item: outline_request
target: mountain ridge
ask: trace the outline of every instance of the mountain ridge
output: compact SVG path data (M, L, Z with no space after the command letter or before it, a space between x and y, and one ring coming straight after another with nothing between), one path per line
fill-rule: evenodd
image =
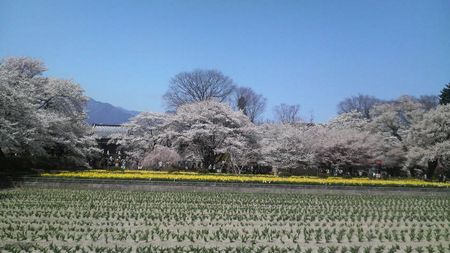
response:
M116 125L125 123L131 118L135 116L141 112L137 111L129 110L116 106L109 103L98 101L90 97L86 106L87 119L87 123L92 124L109 124Z

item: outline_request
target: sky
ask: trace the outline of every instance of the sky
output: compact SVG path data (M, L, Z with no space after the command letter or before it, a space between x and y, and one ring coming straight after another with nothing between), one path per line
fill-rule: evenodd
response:
M162 96L167 89L171 77L180 72L198 69L217 69L233 79L237 85L251 87L269 100L265 116L271 119L274 106L281 103L300 104L303 117L308 121L312 114L316 122L325 122L336 115L336 106L344 98L362 93L385 99L393 99L402 95L437 95L450 80L450 0L388 0L384 1L350 0L335 1L239 0L188 0L134 1L130 0L86 1L0 0L0 57L27 56L43 60L49 70L45 75L73 80L81 85L89 97L128 109L143 111L164 111Z

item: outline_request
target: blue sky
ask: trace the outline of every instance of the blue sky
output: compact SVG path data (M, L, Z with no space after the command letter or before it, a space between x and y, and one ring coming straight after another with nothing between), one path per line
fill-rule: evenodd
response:
M337 103L346 97L360 93L373 95L385 99L395 98L403 94L417 95L437 94L450 79L450 1L446 0L332 1L250 1L246 0L208 1L187 0L173 1L82 1L0 0L0 57L13 56L29 56L43 60L49 68L47 75L72 79L82 85L88 96L132 110L164 111L161 95L166 91L170 77L182 71L189 71L197 68L216 69L231 77L239 85L251 87L268 98L267 117L271 117L273 106L280 103L300 104L305 119L313 112L316 121L323 122L335 116Z

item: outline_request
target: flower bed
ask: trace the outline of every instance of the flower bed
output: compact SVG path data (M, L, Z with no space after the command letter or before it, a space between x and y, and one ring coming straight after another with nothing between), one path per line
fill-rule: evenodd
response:
M353 178L349 179L337 177L320 178L318 177L300 177L296 176L286 177L281 177L270 175L241 175L219 174L205 174L190 172L173 172L151 171L143 171L131 170L119 171L97 170L90 170L86 171L63 171L55 173L42 173L41 176L46 177L69 178L107 179L129 179L164 181L189 181L212 182L227 182L250 183L275 184L302 184L325 185L371 186L387 186L410 187L431 187L450 188L450 183L432 182L415 179L394 179L384 180L364 178Z
M238 253L270 252L275 253L417 253L448 253L450 248L450 217L448 211L450 200L449 196L386 195L322 194L318 192L305 194L278 193L252 194L235 192L179 191L161 191L86 190L80 189L22 187L0 191L0 252L125 252L180 253L184 252L203 253L219 252Z

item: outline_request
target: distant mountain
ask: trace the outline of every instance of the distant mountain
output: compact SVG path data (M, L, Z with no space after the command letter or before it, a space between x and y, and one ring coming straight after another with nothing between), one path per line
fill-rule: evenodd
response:
M137 111L132 111L124 109L123 108L114 106L108 103L100 102L90 98L87 104L87 116L88 114L87 122L90 124L121 124L126 122L132 117L133 117L140 113Z

